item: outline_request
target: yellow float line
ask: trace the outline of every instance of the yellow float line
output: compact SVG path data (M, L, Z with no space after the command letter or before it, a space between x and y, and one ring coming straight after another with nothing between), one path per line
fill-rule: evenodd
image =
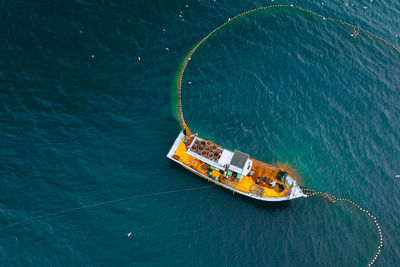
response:
M310 189L304 188L306 189L302 189L308 197L317 196L319 195L327 199L333 203L337 202L338 201L343 201L348 203L352 205L368 216L373 220L378 231L379 237L379 244L377 248L376 252L373 258L368 264L368 266L372 266L380 254L381 253L381 249L383 245L383 236L381 230L381 228L378 222L376 217L371 214L368 210L364 209L354 202L348 199L344 198L337 198L334 196L328 193L324 192L320 192Z
M273 5L269 6L263 7L253 9L239 14L229 19L221 25L216 28L208 34L195 45L186 56L178 69L178 72L174 83L174 87L177 92L177 99L174 104L176 113L174 112L181 125L182 129L186 129L186 130L190 135L192 132L187 125L184 119L183 114L181 99L182 82L185 69L192 56L201 44L214 34L216 32L238 18L260 11L277 8L290 8L308 13L319 17L325 21L332 21L337 22L355 29L357 28L357 26L351 24L347 22L337 19L326 17L309 10L299 7L292 5ZM390 42L360 27L358 29L381 41L392 48L398 53L400 53L400 49Z
M184 120L182 106L181 95L183 75L188 63L193 55L200 45L216 32L233 21L241 17L263 10L275 8L291 8L305 12L319 17L325 21L334 21L353 28L356 29L356 26L344 21L323 16L314 12L300 7L296 7L293 5L272 5L269 6L257 8L241 13L223 23L223 24L213 30L195 45L186 56L179 69L179 71L175 81L174 86L178 93L178 101L176 101L176 108L177 116L182 128L186 130L188 134L193 134ZM381 249L383 245L383 238L380 226L377 221L376 217L370 214L370 212L362 208L352 201L344 198L337 198L327 193L317 192L311 189L302 189L308 191L308 196L320 195L328 199L333 202L340 201L345 201L351 204L369 216L374 221L379 234L379 243L375 255L368 265L371 266L376 260L381 252ZM358 29L381 41L393 49L400 54L400 49L390 42L358 26Z

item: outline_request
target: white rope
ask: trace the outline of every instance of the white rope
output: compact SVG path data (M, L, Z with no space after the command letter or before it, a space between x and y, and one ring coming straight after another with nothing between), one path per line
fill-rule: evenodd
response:
M42 215L31 217L5 226L1 228L0 227L0 231L4 230L11 227L22 224L29 221L40 219L48 217L62 214L83 209L99 206L128 200L152 196L164 195L169 194L181 192L188 191L198 190L210 188L216 186L214 185L210 185L212 186L195 187L191 188L174 190L154 193L143 194L139 195L135 195L123 198L97 203L82 206L63 210L51 213L49 213Z

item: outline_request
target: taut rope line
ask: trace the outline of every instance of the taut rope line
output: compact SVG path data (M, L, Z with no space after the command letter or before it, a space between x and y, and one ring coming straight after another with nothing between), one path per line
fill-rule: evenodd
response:
M357 29L357 35L351 37L356 38L361 30L374 38L379 40L393 49L400 54L400 49L393 44L386 40L358 26L353 25L347 22L337 19L326 17L309 10L291 5L272 5L270 6L262 7L250 10L239 14L229 19L221 25L216 28L208 34L195 45L186 56L179 70L179 73L176 79L176 89L178 93L178 98L179 102L176 108L178 119L183 130L184 128L188 134L192 134L184 119L182 107L181 95L183 75L189 61L190 61L192 56L203 42L204 42L216 32L228 24L237 19L255 12L275 8L290 8L308 13L319 17L323 20L337 22L350 27L352 30ZM380 226L377 221L376 217L372 215L368 210L362 208L352 201L344 198L337 198L332 195L325 192L318 192L311 189L303 189L308 197L319 195L329 200L334 203L337 201L344 201L349 203L373 219L379 234L379 244L376 252L373 258L367 266L371 266L376 260L381 252L381 249L383 245L383 238Z
M62 210L57 212L49 213L42 215L31 217L5 226L1 228L0 227L0 231L7 229L11 227L19 225L29 221L36 220L62 214L68 213L70 212L88 208L119 202L133 199L146 197L163 195L181 192L198 190L210 188L215 186L215 183L214 185L208 186L197 187L182 189L152 193L137 195L135 195L123 198L97 203L86 205L68 209Z

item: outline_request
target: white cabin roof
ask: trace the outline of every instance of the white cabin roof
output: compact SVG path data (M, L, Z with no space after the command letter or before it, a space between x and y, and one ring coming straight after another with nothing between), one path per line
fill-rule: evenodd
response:
M223 149L223 151L220 158L218 162L218 164L222 166L229 165L234 154L234 153L226 149Z
M208 164L221 170L225 170L225 166L229 166L229 170L240 174L244 176L248 175L251 169L253 161L249 159L249 155L239 151L235 150L235 152L230 151L226 149L222 149L222 153L220 159L216 162L191 151L191 147L195 142L195 140L203 140L197 137L196 137L188 149L186 153L204 162L208 163Z

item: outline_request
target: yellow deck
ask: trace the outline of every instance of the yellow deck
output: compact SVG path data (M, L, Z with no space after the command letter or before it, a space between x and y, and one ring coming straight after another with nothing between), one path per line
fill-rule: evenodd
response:
M185 136L179 145L175 153L172 157L187 166L209 177L216 178L224 184L237 190L247 193L253 193L258 192L260 195L263 191L262 197L271 198L287 197L289 193L288 192L289 185L285 184L285 189L281 192L277 185L281 182L274 178L280 170L285 171L285 170L253 159L253 164L252 169L255 173L251 176L244 176L240 182L238 182L234 179L224 177L219 171L215 170L212 171L211 176L209 174L209 166L208 164L197 159L186 153L189 146L193 139L187 136ZM276 184L274 188L269 185L268 180L264 185L262 182L262 177L266 176L267 175L276 181ZM261 181L256 186L257 177L261 177ZM187 144L183 143L187 139ZM253 191L250 191L252 187Z

